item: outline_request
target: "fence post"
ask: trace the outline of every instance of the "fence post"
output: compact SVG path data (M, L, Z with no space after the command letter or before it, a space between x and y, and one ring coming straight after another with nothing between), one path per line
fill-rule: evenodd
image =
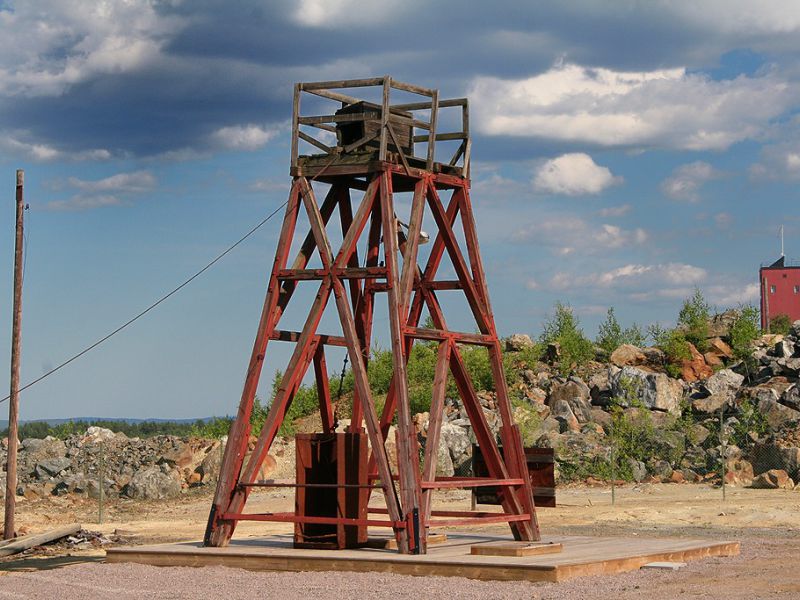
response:
M726 448L724 426L724 409L725 405L724 402L720 409L720 450L721 472L721 480L722 498L724 502L726 499Z
M103 518L104 486L105 455L105 443L101 441L100 446L99 468L98 470L99 474L98 479L99 486L98 501L98 524L103 524Z
M612 414L609 435L610 433L610 450L611 472L611 500L612 506L615 505L616 497L616 459L617 461L616 452L616 443L614 423Z

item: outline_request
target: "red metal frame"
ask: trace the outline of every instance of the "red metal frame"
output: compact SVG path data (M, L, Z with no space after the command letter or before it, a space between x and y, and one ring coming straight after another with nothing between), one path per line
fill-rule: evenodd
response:
M381 134L380 159L352 166L315 166L296 157L296 141L293 137L293 181L239 408L229 436L204 541L207 546L227 545L239 520L384 526L393 528L401 554L426 552L429 526L508 522L516 539L539 540L539 528L519 430L514 423L502 365L501 350L492 313L469 194L468 168L454 175L432 161L433 151L429 146L426 168L413 167L413 157L392 157ZM382 489L388 520L378 520L304 516L287 513L248 514L243 511L252 487L292 484L256 482L256 476L306 372L313 363L323 431L328 434L336 426L325 358L325 345L346 347L353 373L354 391L350 432L366 432L372 449L369 460L367 495L374 486ZM488 478L435 478L436 450L440 436L447 379L451 373L487 466ZM411 418L406 367L415 340L435 341L439 344L425 454L421 466L417 437ZM377 415L366 373L373 330L373 312L377 293L386 293L394 374L381 416ZM251 456L245 461L253 402L269 340L294 342L295 346ZM504 454L487 423L458 346L470 343L488 348L502 425L499 438ZM503 513L487 513L431 510L433 489L471 487L497 485ZM449 330L436 293L445 289L463 292L479 330L477 334ZM279 330L278 324L299 283L318 281L318 291L301 331ZM407 236L400 230L393 204L393 189L414 191ZM437 227L425 267L418 265L420 228L426 209ZM318 333L318 325L332 295L344 333L340 336ZM311 227L291 265L288 260L301 205ZM343 243L335 254L328 236L327 223L338 207ZM391 422L397 423L397 473L392 473L385 444ZM435 278L446 251L458 280L440 281ZM313 182L318 178L332 185L321 205L317 202ZM312 93L345 101L346 96L326 90L314 83ZM356 246L366 238L365 266L360 266ZM434 328L419 327L424 307L431 316ZM313 252L319 252L322 268L307 269ZM427 139L438 139L435 130L436 117L433 109ZM383 117L387 115L389 85L381 79L384 92ZM468 162L469 140L466 132L460 155ZM296 96L295 125L316 121L299 119L299 104ZM364 190L354 207L350 192ZM463 231L463 248L454 229L459 223ZM393 140L397 141L386 118L380 118ZM445 192L453 192L446 206L440 195Z

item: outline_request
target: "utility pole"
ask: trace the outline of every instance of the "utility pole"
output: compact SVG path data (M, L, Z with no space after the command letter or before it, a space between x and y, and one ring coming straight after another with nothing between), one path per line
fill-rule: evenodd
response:
M5 493L4 539L13 539L15 532L15 499L17 484L18 409L19 401L21 326L22 310L23 227L24 209L24 170L16 170L16 229L14 271L13 313L9 412L6 492Z

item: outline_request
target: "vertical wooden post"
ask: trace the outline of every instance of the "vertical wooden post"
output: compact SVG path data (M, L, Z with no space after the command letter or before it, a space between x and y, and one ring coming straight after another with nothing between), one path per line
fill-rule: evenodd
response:
M24 210L24 170L16 170L16 227L14 273L13 313L11 362L7 465L7 476L5 500L4 539L13 539L15 531L15 497L17 485L18 408L19 398L20 360L22 305L23 228Z

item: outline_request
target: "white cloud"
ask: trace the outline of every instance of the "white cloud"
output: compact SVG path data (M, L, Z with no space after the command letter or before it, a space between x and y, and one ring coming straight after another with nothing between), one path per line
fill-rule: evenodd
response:
M72 85L86 81L95 76L134 71L157 60L167 37L179 30L181 22L176 18L165 16L151 0L110 0L102 2L84 2L77 0L40 2L17 2L12 10L0 8L0 24L3 34L0 38L0 92L10 95L32 96L59 95Z
M605 217L619 217L623 216L627 214L631 211L632 207L630 204L623 204L623 205L608 207L602 209L598 211L598 215Z
M689 24L722 33L751 35L756 34L775 34L800 32L800 5L782 0L760 0L757 5L747 0L705 0L701 3L690 0L666 1L660 0L659 4L683 19Z
M538 75L524 79L504 79L482 76L474 78L467 94L473 99L476 127L485 134L534 137L607 146L654 147L696 150L722 150L737 142L761 135L770 123L794 104L798 87L773 72L757 77L740 76L734 79L718 81L701 74L689 73L682 68L627 72L564 63Z
M754 180L771 180L794 181L800 180L800 144L797 140L800 133L800 117L795 117L789 126L781 131L783 140L763 147L760 154L760 161L750 166L750 177Z
M699 284L707 278L707 271L699 267L682 263L669 263L649 265L631 263L608 271L584 274L572 274L558 271L550 280L550 287L556 290L562 290L582 288L589 286L605 288L622 288L634 293L641 289L645 294L655 289L661 295L685 295L687 287Z
M526 226L520 227L511 234L511 241L521 243L533 243L551 247L556 255L565 256L578 252L589 254L605 250L645 244L649 237L647 231L641 228L625 229L615 225L607 224L596 225L578 217L568 216L561 216L534 222Z
M103 179L93 181L70 177L67 181L70 186L85 192L96 193L104 192L107 193L113 192L126 193L141 193L152 190L156 186L157 180L149 171L143 170L129 173L121 173L107 177Z
M709 181L720 178L723 174L708 163L703 161L696 161L676 168L671 175L662 182L661 187L663 193L672 199L696 202L700 199L699 192L703 185Z
M375 24L387 21L393 18L396 11L403 8L404 4L398 0L372 0L365 2L358 0L299 0L296 8L292 15L294 21L303 26L319 28L333 28L341 26Z
M729 284L709 286L704 290L710 302L721 307L735 307L744 304L748 304L758 301L760 294L760 287L758 283L747 283L745 284Z
M248 187L249 190L255 192L265 192L288 191L291 187L289 182L285 180L267 179L259 179L252 182Z
M648 236L646 231L640 228L630 231L625 230L618 226L607 224L603 224L599 232L595 234L594 239L600 244L609 248L617 248L633 244L641 244L648 240Z
M105 149L93 149L77 152L65 152L45 143L25 141L29 134L17 132L0 132L0 149L14 154L23 156L38 162L46 162L56 160L80 161L89 160L107 160L111 158L111 152Z
M607 167L597 165L589 155L584 153L568 153L547 161L540 165L536 170L533 181L535 189L542 192L575 196L580 195L598 194L609 187L622 183L622 177L614 176Z
M251 151L259 149L265 145L278 133L276 128L269 129L253 124L222 127L211 134L210 139L214 145L223 149L242 151Z
M74 196L67 200L59 200L48 202L45 206L45 210L56 211L82 211L111 206L121 205L124 202L114 195L88 195L86 196Z

